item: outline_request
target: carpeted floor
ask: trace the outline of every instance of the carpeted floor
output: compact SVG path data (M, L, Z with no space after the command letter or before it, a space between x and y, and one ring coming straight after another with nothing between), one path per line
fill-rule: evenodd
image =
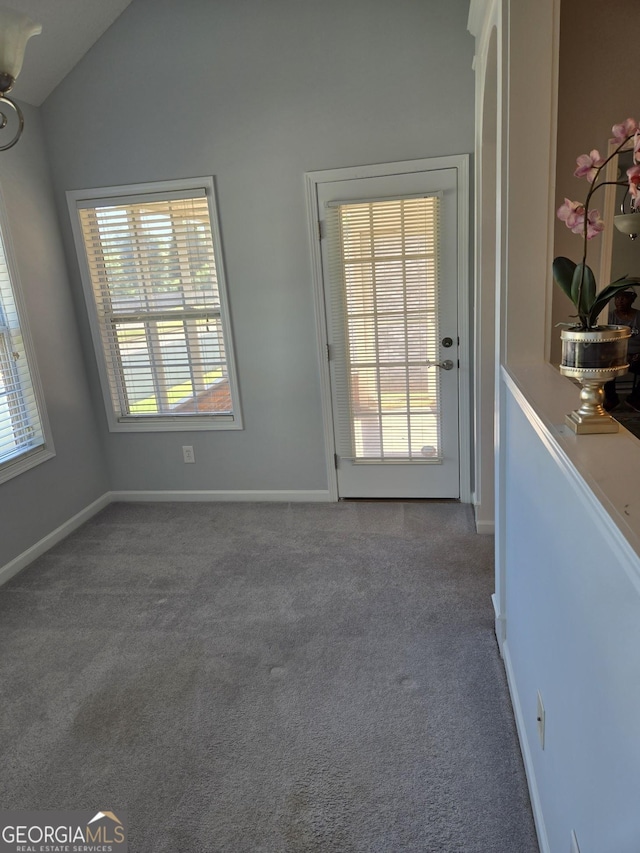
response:
M350 502L334 504L113 504L0 589L0 802L3 808L125 810L132 853L363 853L417 851L431 853L533 853L538 850L502 663L498 655L492 622L492 539L474 535L470 507L453 503Z

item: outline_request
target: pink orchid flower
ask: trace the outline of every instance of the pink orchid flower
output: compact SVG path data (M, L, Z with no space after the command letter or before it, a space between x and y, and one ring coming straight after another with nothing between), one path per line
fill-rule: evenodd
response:
M634 137L633 144L633 155L634 163L640 163L640 131L637 131Z
M584 217L585 209L583 205L579 202L572 201L565 197L564 203L558 208L557 217L566 224L569 229L574 233L578 234L583 230L584 224Z
M614 125L612 129L614 136L612 141L617 144L621 144L627 138L637 132L639 128L637 121L633 118L627 118L623 123Z
M565 198L564 202L557 211L557 215L560 220L565 222L568 228L575 234L580 234L584 232L585 220L585 209L583 205ZM592 208L587 215L587 239L591 239L604 229L604 222L601 218L598 210Z
M635 165L627 170L627 175L629 182L629 192L634 202L634 206L636 206L640 200L640 165Z
M588 211L587 222L587 239L591 239L604 230L605 225L599 211L594 209Z
M593 183L598 173L599 168L604 164L604 159L597 149L593 149L589 154L583 154L578 157L576 162L578 167L574 173L574 177L585 177L589 183Z

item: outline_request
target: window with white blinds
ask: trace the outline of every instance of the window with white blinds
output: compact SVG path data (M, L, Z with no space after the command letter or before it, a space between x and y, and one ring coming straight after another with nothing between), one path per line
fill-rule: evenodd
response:
M0 483L53 455L51 440L45 441L45 425L35 369L19 294L16 269L9 260L6 243L6 224L0 231Z
M76 216L75 229L96 346L99 355L112 429L237 428L241 426L239 414L212 181L200 178L199 186L168 181L148 192L139 187L117 188L101 199L97 190L88 199L77 193L68 194Z
M339 455L358 461L404 461L438 463L442 461L439 372L434 365L438 355L439 220L440 198L436 196L334 204L328 212L332 313L338 320L334 335L334 395L338 409L336 444Z

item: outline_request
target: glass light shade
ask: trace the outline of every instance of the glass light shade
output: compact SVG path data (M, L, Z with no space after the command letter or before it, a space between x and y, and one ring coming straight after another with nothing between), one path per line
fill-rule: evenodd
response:
M22 67L27 40L32 36L41 33L43 27L34 21L27 15L8 8L0 8L0 71L16 79Z
M614 223L616 228L621 232L635 239L640 232L640 212L636 212L634 213L622 214L614 216Z

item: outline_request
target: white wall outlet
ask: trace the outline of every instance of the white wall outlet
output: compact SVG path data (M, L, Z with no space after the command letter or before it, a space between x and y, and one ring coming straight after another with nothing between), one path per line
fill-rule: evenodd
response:
M580 850L575 832L576 831L572 830L571 835L571 840L570 853L580 853Z
M195 463L195 456L194 451L192 446L182 446L183 456L184 463Z
M537 708L536 713L537 729L541 747L544 751L545 743L545 710L540 692L538 690L537 695Z

